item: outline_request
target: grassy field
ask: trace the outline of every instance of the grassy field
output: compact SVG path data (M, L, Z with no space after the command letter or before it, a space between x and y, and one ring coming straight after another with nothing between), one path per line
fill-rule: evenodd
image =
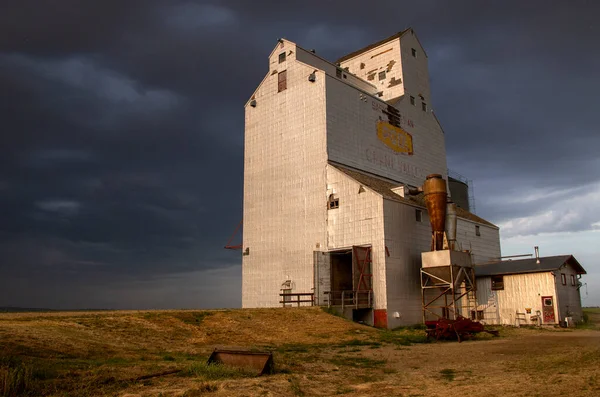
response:
M314 308L202 311L131 311L95 312L0 313L0 395L95 396L317 396L344 395L361 396L444 396L460 394L478 396L550 396L569 395L600 396L600 309L586 309L590 321L579 329L502 329L498 339L484 334L469 342L427 342L423 329L379 330L353 323ZM237 348L274 351L276 373L258 378L244 371L205 365L207 358L215 347Z

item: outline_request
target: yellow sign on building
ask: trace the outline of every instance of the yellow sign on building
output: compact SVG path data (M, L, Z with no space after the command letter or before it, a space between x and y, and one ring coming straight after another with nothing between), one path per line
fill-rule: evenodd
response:
M377 133L378 139L382 141L387 146L396 152L411 155L413 154L413 150L412 135L401 128L380 120L377 125Z

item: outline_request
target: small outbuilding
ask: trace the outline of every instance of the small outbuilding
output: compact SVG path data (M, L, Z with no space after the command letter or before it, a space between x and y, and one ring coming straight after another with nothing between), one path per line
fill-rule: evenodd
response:
M580 292L581 284L580 277L587 272L572 255L557 256L488 262L475 266L477 307L471 313L472 318L490 324L515 325L534 325L538 324L553 325L563 323L582 321L582 310Z

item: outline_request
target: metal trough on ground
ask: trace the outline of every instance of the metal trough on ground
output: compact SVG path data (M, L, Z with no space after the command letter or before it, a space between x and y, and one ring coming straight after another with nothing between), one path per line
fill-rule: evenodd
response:
M261 352L219 349L215 349L209 358L207 364L221 364L241 368L256 370L258 376L265 374L272 374L274 365L273 362L273 354L270 352Z

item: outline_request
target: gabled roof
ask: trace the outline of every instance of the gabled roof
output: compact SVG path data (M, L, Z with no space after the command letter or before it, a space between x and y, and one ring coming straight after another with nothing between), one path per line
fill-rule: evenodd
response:
M337 60L337 63L340 63L355 57L360 54L382 45L392 40L399 38L406 33L412 29L408 28L406 29L378 42L371 44L359 50L353 52L342 57Z
M516 260L510 260L489 262L475 266L475 272L476 276L484 276L501 275L531 273L546 272L557 270L568 264L572 266L578 274L586 274L586 271L572 255L563 255L559 256L540 257L538 265L536 258L531 258Z
M423 193L417 195L404 197L392 191L392 189L402 186L403 184L381 177L361 171L355 170L330 161L329 164L356 181L379 194L385 199L426 208ZM457 206L457 217L478 223L496 228L498 227L484 219Z

